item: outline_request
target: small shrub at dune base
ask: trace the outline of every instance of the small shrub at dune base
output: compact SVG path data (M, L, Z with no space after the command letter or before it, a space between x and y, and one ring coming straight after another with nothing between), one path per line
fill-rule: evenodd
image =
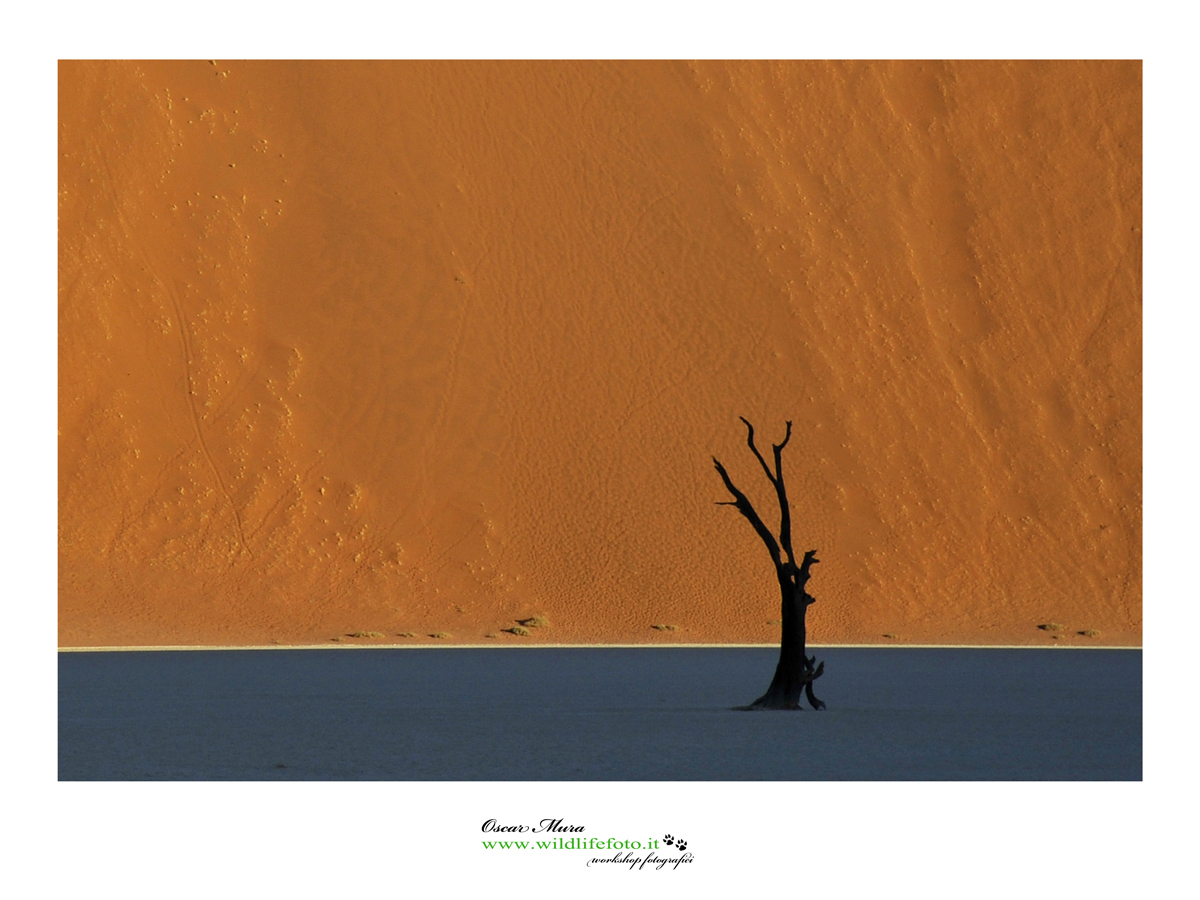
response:
M550 623L548 619L544 617L535 615L535 616L522 620L518 620L520 625L530 628L548 627Z
M334 642L341 642L343 639L339 636L334 636L336 637L331 637L330 640Z
M442 632L438 632L436 633L431 633L429 636L433 638L444 639L452 637L452 635L448 633Z
M508 632L518 636L528 636L531 631L519 625L506 630L509 631Z
M1090 629L1078 632L1079 635L1089 637L1097 637L1101 635L1101 631Z
M893 633L884 633L882 636L885 638L893 639L897 636Z
M1045 623L1037 626L1041 630L1049 632L1053 632L1065 630L1065 626L1055 623Z
M493 639L498 637L498 634L494 632L489 632L484 635L485 638L491 638Z
M783 620L776 619L767 620L767 625L781 625Z
M661 631L677 631L677 625L663 624L656 624L651 626L653 629Z
M383 632L375 631L357 631L349 634L347 636L355 638L377 638L386 636Z
M401 633L397 633L397 637L407 638L411 638L417 636L413 633L409 632L405 632Z

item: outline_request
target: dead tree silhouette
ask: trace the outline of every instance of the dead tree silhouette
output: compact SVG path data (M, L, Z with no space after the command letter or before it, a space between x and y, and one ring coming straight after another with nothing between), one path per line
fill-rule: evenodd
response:
M768 709L799 710L801 692L815 709L824 709L826 705L813 694L813 682L823 674L824 663L806 655L806 610L816 600L805 591L812 565L818 563L815 550L807 550L798 566L795 561L791 539L791 518L782 469L782 452L791 437L792 423L788 420L785 438L780 444L774 446L774 473L755 445L753 425L743 417L739 417L748 428L748 444L775 489L780 508L780 526L778 540L762 521L749 500L732 482L722 463L713 456L714 464L726 487L735 499L717 503L736 507L749 522L766 546L775 567L782 600L782 618L780 656L774 676L766 692L751 704L737 709L760 710Z

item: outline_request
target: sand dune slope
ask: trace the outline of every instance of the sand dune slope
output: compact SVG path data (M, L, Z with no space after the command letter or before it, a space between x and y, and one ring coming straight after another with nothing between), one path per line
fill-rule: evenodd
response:
M1139 63L204 63L62 63L60 70L60 639L63 645L324 641L358 631L385 635L344 641L599 641L771 641L778 601L766 551L726 500L710 459L715 453L770 519L770 498L737 416L754 421L765 444L796 428L784 456L799 549L820 548L809 631L815 641L1141 642L1141 68ZM521 638L503 630L535 613L551 623Z

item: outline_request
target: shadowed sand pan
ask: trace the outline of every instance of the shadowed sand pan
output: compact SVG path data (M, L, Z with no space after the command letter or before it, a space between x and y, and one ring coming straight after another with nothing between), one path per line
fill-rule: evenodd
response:
M757 692L779 653L777 648L566 648L494 653L476 646L449 652L64 653L59 655L59 780L428 780L547 781L842 780L1140 780L1142 776L1142 651L1089 651L838 648L823 653L838 676L829 687L826 712L748 716L732 708Z
M819 548L808 634L823 643L1140 645L1141 635L1141 63L311 62L62 62L60 97L60 645L768 643L778 635L778 591L761 543L724 500L710 457L718 455L764 515L771 504L737 416L750 418L765 441L796 427L785 458L797 548Z

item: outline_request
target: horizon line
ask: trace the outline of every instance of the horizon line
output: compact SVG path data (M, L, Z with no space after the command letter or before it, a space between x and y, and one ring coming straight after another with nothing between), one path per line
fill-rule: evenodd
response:
M57 647L57 653L84 652L154 652L179 651L282 650L349 650L396 649L413 650L468 649L528 650L535 649L637 649L642 648L665 649L675 648L692 649L778 649L779 643L697 643L651 644L646 643L562 644L353 644L331 642L319 644L213 645L149 645ZM908 649L1014 649L1131 650L1143 650L1142 645L1023 644L915 644L893 643L869 644L828 644L810 643L805 646L814 649L864 649L885 648Z

